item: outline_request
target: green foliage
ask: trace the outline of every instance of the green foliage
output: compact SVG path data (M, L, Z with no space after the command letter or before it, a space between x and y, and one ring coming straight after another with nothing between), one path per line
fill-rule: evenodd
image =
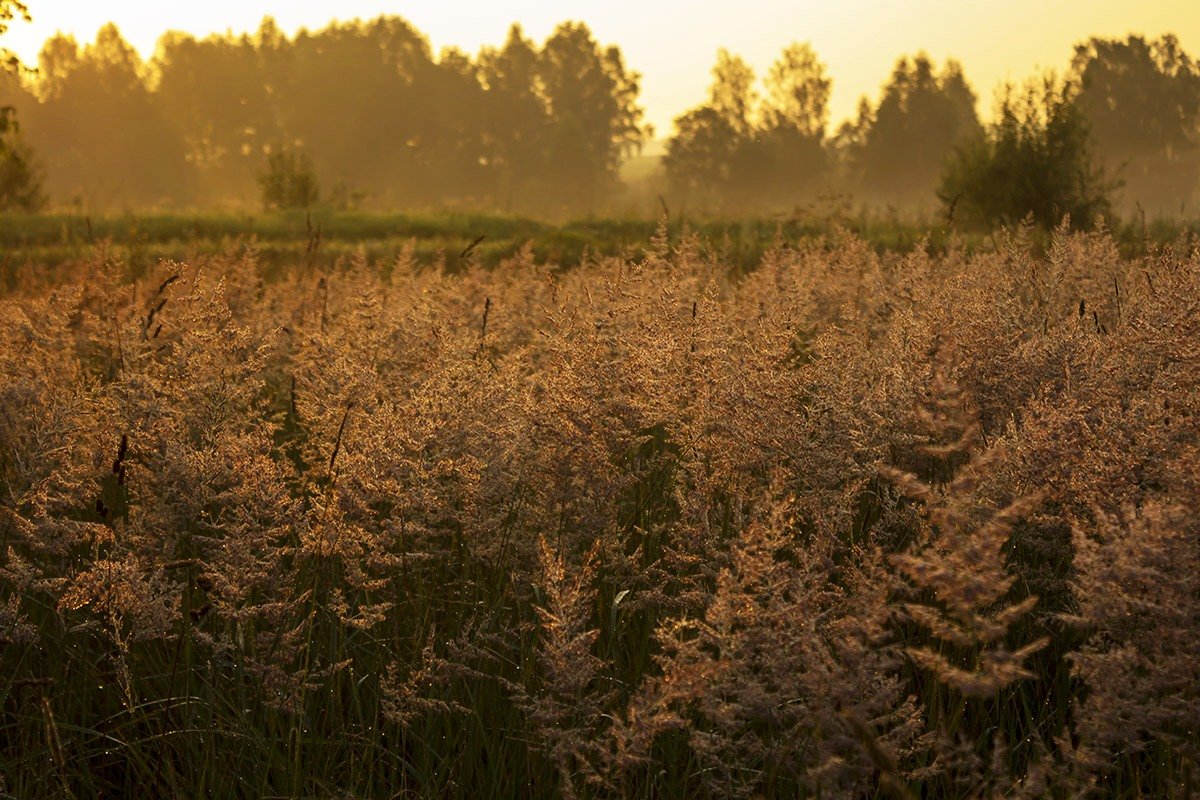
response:
M31 151L20 135L20 128L15 120L0 116L0 211L13 211L34 212L44 207L46 203L41 178L33 164Z
M273 151L268 155L266 171L259 178L263 208L267 211L280 210L306 209L317 203L319 196L319 187L311 160L306 153L285 147Z
M301 264L322 269L358 259L387 273L400 258L452 271L463 267L462 250L479 236L486 237L472 252L470 262L492 268L528 249L536 263L567 271L599 257L644 253L661 220L645 217L587 218L557 224L531 218L492 214L440 212L388 213L338 210L331 201L311 210L248 215L232 213L169 213L84 216L74 213L0 215L0 249L10 257L0 272L0 294L31 270L51 283L76 268L107 256L125 262L131 275L163 261L181 261L198 256L216 257L236 245L254 256L257 269L268 281L289 275ZM741 275L757 269L771 249L782 243L795 247L818 247L851 232L877 253L944 252L957 245L971 252L993 249L995 242L986 231L947 227L943 219L907 221L863 211L853 214L835 210L826 214L781 219L769 216L714 218L673 215L666 229L670 242L682 242L691 234L701 237L703 251ZM1141 254L1149 246L1168 244L1200 228L1200 220L1115 221L1111 231L1124 255ZM1033 245L1042 251L1049 243L1048 231L1030 231ZM318 249L313 253L313 230L318 225L322 233Z
M1053 227L1069 215L1072 225L1083 230L1110 210L1110 195L1116 184L1107 179L1102 168L1094 160L1087 122L1075 102L1075 87L1048 76L1041 81L1029 83L1020 91L1008 85L999 102L996 118L981 135L957 149L944 174L940 194L947 207L947 213L958 212L965 219L986 226L1001 224L1013 225L1027 217L1044 227Z

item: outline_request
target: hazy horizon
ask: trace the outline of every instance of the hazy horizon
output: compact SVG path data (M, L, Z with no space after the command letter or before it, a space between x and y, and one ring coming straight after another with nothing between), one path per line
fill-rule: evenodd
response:
M532 39L543 40L559 22L570 19L586 22L600 42L620 46L628 67L643 74L641 99L658 140L670 135L673 118L704 100L717 50L723 47L744 57L760 78L785 45L795 41L810 41L834 80L830 103L831 130L855 114L860 96L875 99L898 57L924 50L937 64L954 57L979 96L979 113L988 116L995 88L1005 81L1019 81L1044 69L1065 70L1074 44L1093 36L1116 37L1173 33L1188 52L1200 51L1200 4L1166 0L1149 0L1136 6L1110 1L1061 3L1050 6L1030 0L1015 0L1003 7L978 8L945 0L918 0L903 7L877 1L780 3L776 0L745 0L733 14L728 8L704 7L673 0L541 3L525 0L498 5L467 2L425 3L343 0L332 17L327 4L303 0L285 6L269 0L216 0L203 6L129 0L114 0L101 6L88 2L32 3L33 23L15 22L2 44L32 66L44 41L59 31L73 35L82 43L92 41L101 25L113 21L144 58L150 57L161 34L175 29L197 35L255 31L264 16L273 16L286 33L322 28L331 22L389 14L404 17L429 38L435 52L452 45L470 53L502 43L512 22L520 22Z

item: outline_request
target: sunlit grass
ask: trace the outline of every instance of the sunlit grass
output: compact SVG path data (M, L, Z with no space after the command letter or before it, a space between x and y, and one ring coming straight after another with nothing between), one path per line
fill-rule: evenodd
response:
M949 243L894 252L844 231L764 245L751 270L721 258L723 244L664 228L622 258L587 257L565 270L526 251L489 269L483 255L461 252L480 235L557 234L561 230L504 218L411 218L452 249L445 269L429 269L414 249L376 265L350 243L406 222L360 215L320 218L322 245L308 245L309 221L298 214L251 221L290 249L277 269L246 248L187 240L180 217L136 221L151 242L179 235L180 260L134 264L100 242L134 220L93 220L93 239L52 277L17 271L0 313L0 790L15 797L900 797L1187 796L1196 767L1198 511L1198 274L1194 241L1123 254L1108 234L997 232L970 250ZM592 221L569 227L591 237L633 236L646 223ZM773 229L766 221L740 223L748 238ZM324 249L345 238L345 259Z

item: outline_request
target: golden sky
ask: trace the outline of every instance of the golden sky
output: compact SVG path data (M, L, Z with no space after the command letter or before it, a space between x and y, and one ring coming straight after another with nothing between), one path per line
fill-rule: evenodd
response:
M501 44L512 21L521 21L528 34L541 41L560 20L579 19L587 23L602 43L620 45L630 66L643 74L643 103L660 136L668 135L672 118L703 100L717 49L724 46L744 57L761 75L784 46L793 41L811 41L835 80L831 108L834 124L853 115L860 95L875 97L898 56L923 49L938 61L957 57L981 99L981 112L989 111L995 86L1006 79L1019 80L1042 68L1065 69L1073 43L1094 35L1121 37L1131 32L1154 36L1173 31L1191 56L1200 58L1200 0L879 0L736 0L726 3L697 0L343 0L208 0L199 3L168 0L26 0L34 16L34 24L15 22L2 43L33 65L42 41L59 29L89 41L103 23L113 20L142 55L152 54L158 35L170 28L199 34L254 30L264 15L274 16L286 31L321 27L335 14L340 20L389 13L403 16L430 37L435 49L452 44L474 53L482 44Z

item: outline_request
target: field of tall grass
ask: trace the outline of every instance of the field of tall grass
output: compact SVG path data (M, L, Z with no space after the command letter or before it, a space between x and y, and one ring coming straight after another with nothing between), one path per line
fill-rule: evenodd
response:
M1200 749L1200 240L1122 250L1109 234L1063 230L1036 248L1029 229L995 234L991 250L920 246L889 252L848 231L767 249L754 269L737 269L700 239L664 229L636 254L585 257L571 270L542 264L528 247L490 267L468 251L454 270L423 265L410 251L382 270L361 252L336 264L304 258L265 273L252 247L151 264L135 274L111 250L92 244L52 280L19 273L0 302L0 796L22 798L201 797L426 798L1031 797L1182 798L1198 794Z

